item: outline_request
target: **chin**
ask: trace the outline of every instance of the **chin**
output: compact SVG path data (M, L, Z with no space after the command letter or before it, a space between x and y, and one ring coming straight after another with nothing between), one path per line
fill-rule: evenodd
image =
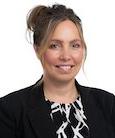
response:
M53 79L53 80L58 82L61 83L66 83L71 81L74 80L76 75L72 75L68 74L70 75L58 75L56 78L56 75Z

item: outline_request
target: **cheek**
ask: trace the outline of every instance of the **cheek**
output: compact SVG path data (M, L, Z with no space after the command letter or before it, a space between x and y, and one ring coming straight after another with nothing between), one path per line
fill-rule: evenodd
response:
M84 59L84 53L85 52L81 51L80 52L74 55L74 61L77 63L82 63Z
M54 54L50 53L51 52L46 52L45 54L44 52L43 59L42 57L44 65L46 63L47 64L51 64L49 65L54 64L55 64Z

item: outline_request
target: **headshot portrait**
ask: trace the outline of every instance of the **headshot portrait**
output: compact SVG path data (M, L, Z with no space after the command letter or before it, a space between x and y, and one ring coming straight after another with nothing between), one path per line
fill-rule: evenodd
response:
M3 39L0 43L4 44L1 54L1 63L2 65L1 70L0 103L0 138L77 138L115 138L115 97L114 74L115 64L113 59L115 58L113 48L114 43L113 38L114 27L115 19L112 23L112 16L107 15L107 13L112 13L113 6L110 11L106 11L109 3L109 1L105 3L105 6L97 1L93 2L89 0L92 7L91 7L83 2L76 1L76 3L72 1L47 1L26 2L19 2L20 6L14 7L15 12L12 12L12 18L8 14L8 10L4 13L5 17L6 28L1 25L1 29L3 32ZM9 40L14 40L11 45ZM13 4L17 5L16 2Z

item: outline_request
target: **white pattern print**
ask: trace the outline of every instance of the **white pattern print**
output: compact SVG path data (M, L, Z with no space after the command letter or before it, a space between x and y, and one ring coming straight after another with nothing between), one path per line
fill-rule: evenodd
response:
M68 104L63 104L51 102L50 101L51 105L51 111L50 115L56 127L56 132L57 138L88 138L88 134L89 130L87 123L86 125L86 121L87 119L85 115L84 116L83 106L81 102L81 97L80 97L78 98L77 98L75 102Z

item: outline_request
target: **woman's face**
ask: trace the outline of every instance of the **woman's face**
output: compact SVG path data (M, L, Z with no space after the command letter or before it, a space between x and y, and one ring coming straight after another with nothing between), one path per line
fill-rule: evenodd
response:
M44 79L50 80L58 82L62 82L74 80L75 77L79 71L81 67L83 61L84 55L84 47L82 44L77 27L76 26L73 22L69 20L62 21L64 22L59 23L54 32L51 38L50 45L49 43L49 48L46 50L42 56L42 64L44 72Z

